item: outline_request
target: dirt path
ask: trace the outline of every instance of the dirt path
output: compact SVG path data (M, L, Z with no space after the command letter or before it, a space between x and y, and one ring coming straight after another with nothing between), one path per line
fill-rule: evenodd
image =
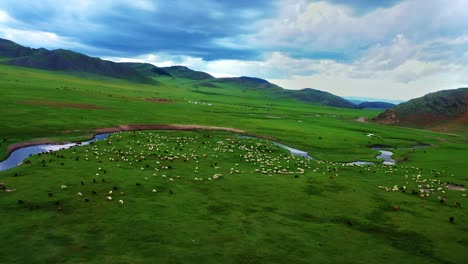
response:
M171 124L146 124L144 125L121 125L116 127L104 128L100 128L95 130L96 133L109 133L123 131L146 130L184 130L188 131L201 130L209 130L226 131L236 133L245 133L245 131L237 129L224 127L209 126L195 125Z
M15 150L21 148L35 145L44 144L55 143L57 142L52 139L45 138L41 139L38 139L30 141L22 142L15 143L8 146L7 150L8 154L9 154ZM63 142L66 143L68 142Z

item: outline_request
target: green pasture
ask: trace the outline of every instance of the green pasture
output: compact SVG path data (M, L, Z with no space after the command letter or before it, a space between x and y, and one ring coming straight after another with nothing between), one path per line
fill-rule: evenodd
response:
M223 84L208 88L198 81L159 77L157 85L147 85L89 76L84 77L0 65L0 156L6 159L8 145L47 137L57 142L80 140L91 137L95 129L126 124L192 124L227 127L245 130L245 134L268 138L309 153L315 160L293 157L285 150L265 140L239 138L237 134L211 131L145 131L117 133L95 144L31 157L20 166L0 173L0 181L12 192L0 191L0 263L395 263L464 263L468 257L468 212L465 191L449 190L447 186L467 185L468 140L464 134L456 135L414 129L357 122L358 117L373 118L379 111L334 108L275 98L257 90ZM377 162L377 152L369 147L378 145L395 152L396 166L347 166L342 163L356 160ZM416 145L428 145L420 149L410 149Z

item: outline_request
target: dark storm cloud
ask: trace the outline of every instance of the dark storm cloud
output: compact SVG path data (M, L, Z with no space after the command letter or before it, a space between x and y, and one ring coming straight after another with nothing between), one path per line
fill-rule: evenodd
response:
M40 30L54 33L60 36L79 40L80 44L107 50L107 54L98 55L131 56L154 52L162 52L201 56L207 60L220 59L240 59L256 57L257 51L247 49L239 50L224 46L218 41L224 38L251 33L256 21L272 15L275 10L270 1L139 1L77 1L43 1L37 2L21 1L0 5L12 18L19 22L15 25L23 30Z

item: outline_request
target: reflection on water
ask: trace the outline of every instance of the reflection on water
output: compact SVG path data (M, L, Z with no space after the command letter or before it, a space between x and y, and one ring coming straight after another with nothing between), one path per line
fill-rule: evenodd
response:
M93 142L107 138L111 133L102 134L96 135L90 140L79 143L50 144L43 144L25 147L16 150L12 152L8 158L0 163L0 171L4 171L17 166L21 164L21 162L28 158L29 156L37 154L42 153L53 151L57 151L63 149L67 149L76 146L82 146L87 145Z
M389 151L378 149L380 148L371 148L378 151L381 153L380 155L375 158L380 159L382 159L384 165L395 165L396 163L394 159L392 157L394 153Z

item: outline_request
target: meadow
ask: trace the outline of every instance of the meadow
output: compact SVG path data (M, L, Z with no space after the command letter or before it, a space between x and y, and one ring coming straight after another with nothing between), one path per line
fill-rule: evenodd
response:
M271 97L257 90L219 84L215 87L205 87L197 81L164 77L158 79L159 85L146 85L89 76L74 76L0 65L1 110L0 115L1 157L6 158L10 144L40 139L60 142L88 139L97 129L127 124L187 124L226 127L244 130L244 134L271 139L308 152L315 160L291 156L287 151L261 139L239 138L239 134L211 131L143 131L119 133L90 145L31 157L20 166L0 173L0 181L12 192L0 191L1 220L0 237L3 242L0 252L0 263L142 263L153 262L176 263L389 263L397 261L405 263L462 263L467 258L468 228L465 191L451 190L446 186L462 185L466 182L467 135L446 134L356 121L359 117L372 118L380 111L334 108L308 104ZM397 165L349 166L343 163L359 160L377 162L377 152L369 148L376 145L392 148ZM420 149L410 149L416 145L428 145Z

